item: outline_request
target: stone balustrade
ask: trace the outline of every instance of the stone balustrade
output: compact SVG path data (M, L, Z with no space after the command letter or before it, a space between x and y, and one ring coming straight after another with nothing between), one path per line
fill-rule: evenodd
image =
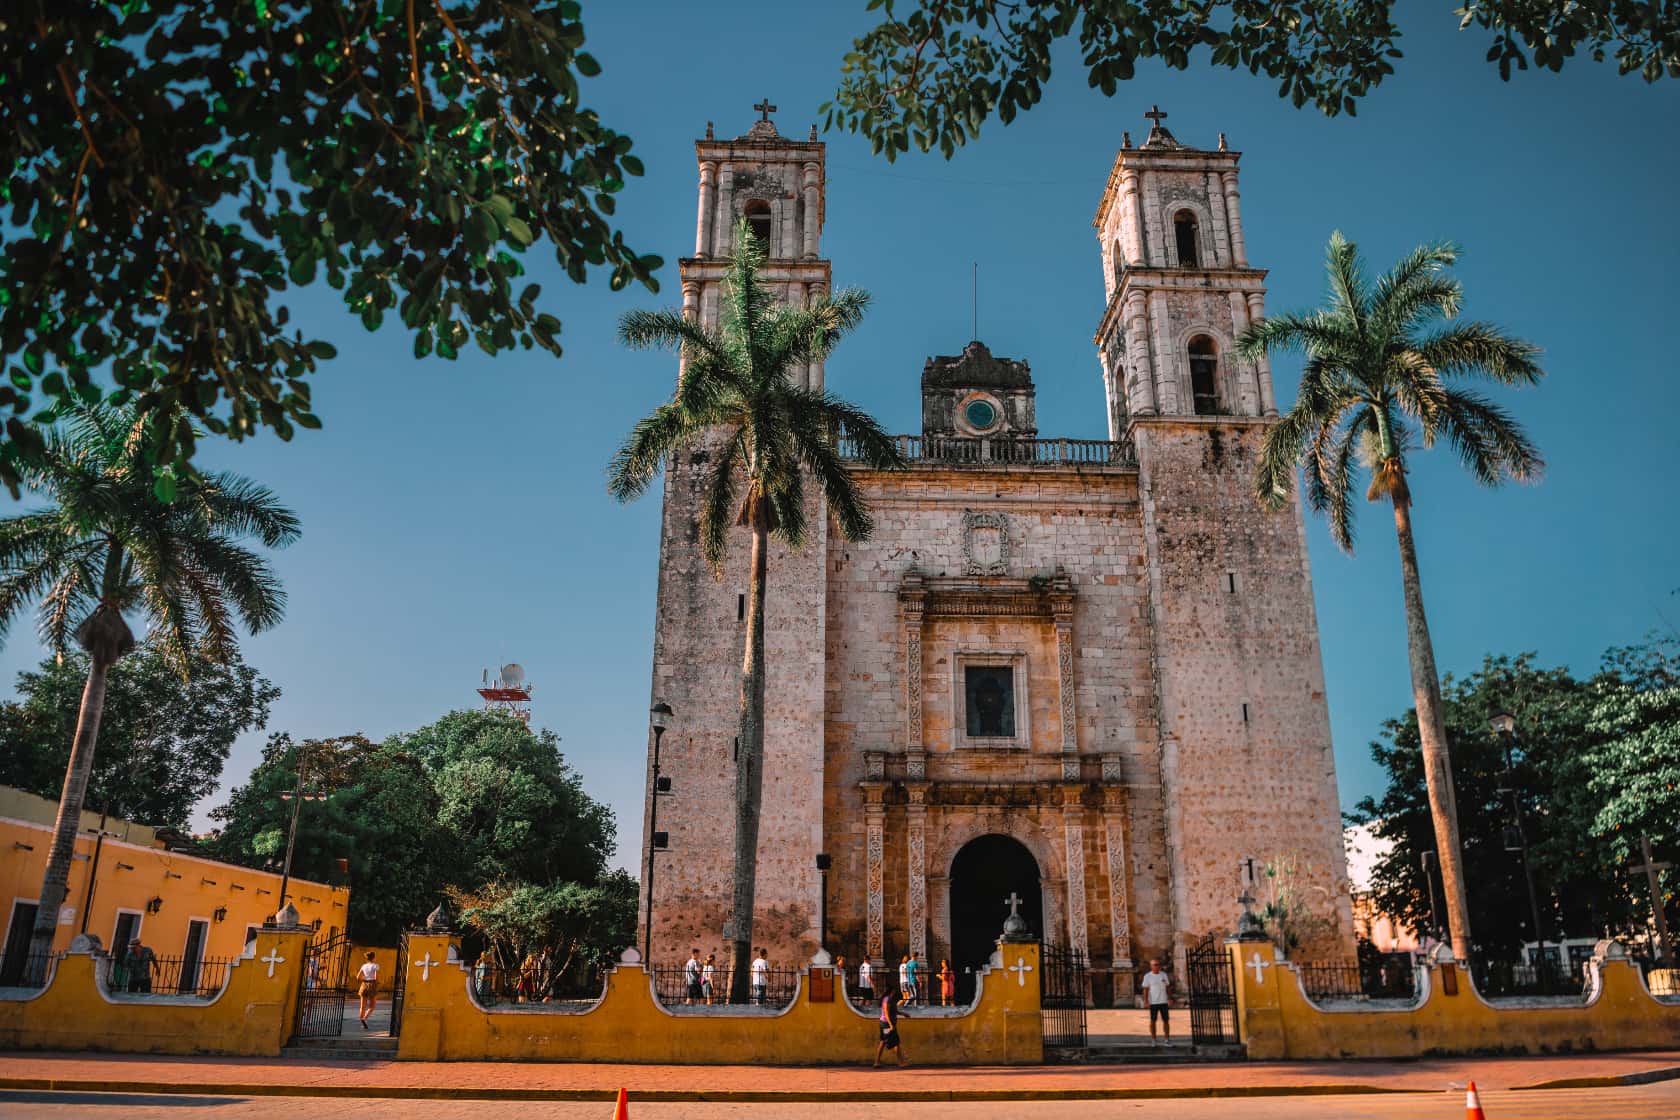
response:
M1136 469L1137 463L1135 449L1131 441L1082 440L1059 438L1008 438L897 435L893 437L901 454L911 463L959 467L1004 467L1014 469L1040 467L1088 467ZM841 456L849 461L861 458L855 439L843 435L838 443Z

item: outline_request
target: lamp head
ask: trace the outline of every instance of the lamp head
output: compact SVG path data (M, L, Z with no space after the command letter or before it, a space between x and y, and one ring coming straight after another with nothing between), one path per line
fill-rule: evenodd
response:
M1502 708L1497 710L1489 717L1488 724L1490 730L1497 734L1509 734L1513 732L1516 724L1515 717Z
M655 731L662 731L668 728L674 710L666 703L661 700L650 709L650 721Z

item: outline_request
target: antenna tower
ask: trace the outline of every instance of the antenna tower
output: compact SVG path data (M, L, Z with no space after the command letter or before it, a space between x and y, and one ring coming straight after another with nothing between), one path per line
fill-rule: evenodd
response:
M496 710L505 712L520 720L528 727L530 722L532 686L526 679L522 666L517 663L508 663L499 669L497 678L492 682L487 669L483 675L483 684L477 691L484 700L486 710Z

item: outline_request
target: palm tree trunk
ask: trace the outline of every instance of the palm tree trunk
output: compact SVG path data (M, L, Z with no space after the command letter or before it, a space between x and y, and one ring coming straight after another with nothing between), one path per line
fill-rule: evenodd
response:
M34 963L31 968L41 968L43 977L47 958L52 950L59 912L68 892L68 876L80 823L82 807L94 760L96 741L104 703L109 669L114 660L93 656L81 703L78 723L64 783L51 846L41 888L30 950Z
M1409 509L1409 496L1402 487L1392 496L1402 571L1409 656L1429 804L1434 827L1449 929L1454 956L1461 961L1468 960L1471 939L1449 748L1444 727L1439 679L1424 608Z
M739 737L736 767L734 861L734 876L730 925L731 956L730 1003L748 1003L756 885L756 861L762 793L765 662L764 609L767 569L768 529L763 516L756 511L753 516L747 633L740 680Z

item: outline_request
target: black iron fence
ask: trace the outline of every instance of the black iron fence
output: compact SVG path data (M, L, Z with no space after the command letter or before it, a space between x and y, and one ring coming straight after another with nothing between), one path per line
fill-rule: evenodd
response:
M657 965L652 968L657 999L668 1008L703 1005L729 1004L731 971L728 967L713 966L709 977L703 967L697 976L690 973L686 965L672 966ZM749 1002L753 1004L782 1007L792 1003L798 991L800 980L800 969L783 967L768 969L749 978Z
M1408 1000L1415 998L1415 964L1409 953L1383 954L1380 960L1367 960L1358 965L1334 964L1304 964L1297 967L1302 985L1309 998L1316 1001L1385 999Z
M880 999L891 993L896 1001L910 1005L930 1007L963 1006L972 1001L974 984L972 972L966 976L953 970L949 994L935 966L919 965L915 986L908 1000L903 999L904 991L896 967L872 967L869 987L863 987L860 965L835 969L836 985L844 981L848 1000L857 1007L878 1009Z
M595 1002L604 994L605 974L592 969L572 967L562 971L545 962L537 961L505 966L487 957L481 957L469 970L473 993L481 1006L490 1007L501 1005L526 1004L537 1006Z
M1579 962L1566 963L1550 960L1537 964L1474 957L1470 962L1470 971L1477 990L1485 997L1491 998L1548 995L1580 995L1584 991L1585 981L1584 964Z
M110 961L104 976L107 991L119 994L142 994L179 996L202 999L212 999L221 992L227 978L227 971L233 962L227 958L142 957L126 954Z
M8 956L0 970L0 987L14 987L37 989L45 987L57 962L66 955L62 952L41 954L37 953Z

